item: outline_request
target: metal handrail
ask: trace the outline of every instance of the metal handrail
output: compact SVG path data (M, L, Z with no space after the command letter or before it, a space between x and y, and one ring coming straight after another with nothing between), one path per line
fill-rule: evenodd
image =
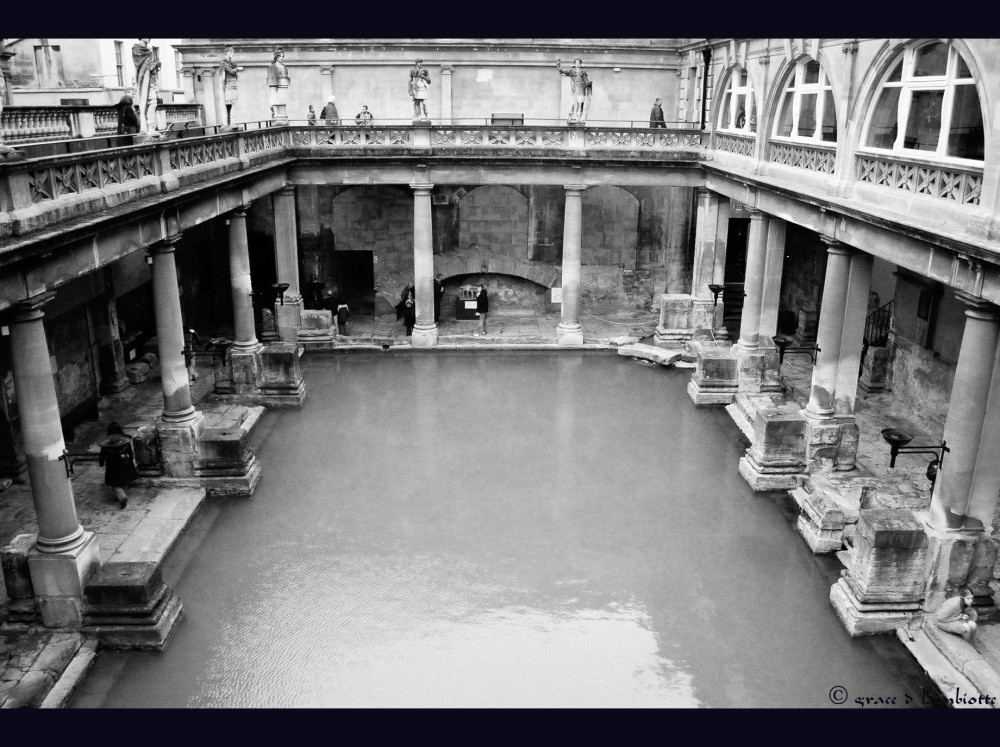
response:
M393 118L377 117L364 124L358 123L354 117L339 117L339 125L332 125L318 116L316 120L298 119L289 119L281 122L293 126L306 126L310 125L329 127L387 126L398 127L463 127L463 126L508 128L527 127L564 127L640 129L678 129L699 130L698 124L684 121L663 122L663 127L650 127L649 120L589 120L580 125L570 125L566 119L542 118L521 118L517 124L512 124L508 121L494 122L492 117L464 118L452 118L447 121L433 119L421 122L416 122L410 118Z

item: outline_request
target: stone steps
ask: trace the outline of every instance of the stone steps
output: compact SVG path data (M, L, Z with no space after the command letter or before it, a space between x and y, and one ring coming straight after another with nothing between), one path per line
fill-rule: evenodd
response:
M945 700L955 697L956 693L977 697L982 693L973 681L959 670L939 648L928 634L925 628L914 630L897 629L896 636L910 652L937 688ZM990 708L990 705L952 703L961 707ZM987 693L994 697L1000 696L997 692ZM965 643L961 638L956 637L960 642Z
M6 657L4 669L0 673L0 708L13 708L62 707L92 664L97 642L77 632L34 630L25 635L14 638L7 636L8 641L3 644Z

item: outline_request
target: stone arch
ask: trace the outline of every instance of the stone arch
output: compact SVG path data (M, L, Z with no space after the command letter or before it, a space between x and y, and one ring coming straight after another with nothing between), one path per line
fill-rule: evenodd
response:
M459 246L468 250L474 245L494 253L520 259L528 259L528 200L522 193L512 187L501 185L484 185L472 189L459 199Z
M597 185L584 190L582 200L582 264L599 265L623 265L627 269L635 269L639 218L639 200L626 189L611 185Z

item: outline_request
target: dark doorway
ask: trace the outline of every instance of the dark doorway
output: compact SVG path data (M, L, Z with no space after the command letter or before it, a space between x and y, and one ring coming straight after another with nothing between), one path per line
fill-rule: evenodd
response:
M335 250L328 255L332 258L332 277L340 291L343 302L347 303L353 313L374 314L375 293L374 288L374 252L357 250L351 251Z
M724 306L724 324L734 340L739 334L744 297L744 282L745 278L747 241L750 218L731 218L729 222L726 248L725 291L723 296Z

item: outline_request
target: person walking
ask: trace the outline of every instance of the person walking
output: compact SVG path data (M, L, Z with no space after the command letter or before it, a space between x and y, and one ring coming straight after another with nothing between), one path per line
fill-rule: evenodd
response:
M476 301L477 309L476 315L480 318L480 332L473 334L476 336L487 336L487 318L489 309L488 292L485 283L481 282L478 287L479 291Z
M650 114L649 127L652 128L664 128L666 127L661 104L662 104L662 98L656 98Z
M440 324L441 318L441 306L444 293L443 278L443 274L439 273L435 276L434 285L434 318L435 324Z
M126 489L131 482L138 478L138 472L134 462L134 455L131 443L131 438L127 436L119 423L113 421L109 424L105 438L101 440L102 445L99 456L99 466L105 466L105 485L111 488L114 495L118 500L121 510L127 506L127 496Z
M335 96L332 95L328 97L325 105L320 114L320 118L324 120L327 125L336 126L340 125L340 121L338 111L335 102Z
M139 121L135 109L132 96L128 94L124 94L116 106L117 114L117 134L122 135L137 133L139 128Z
M416 317L415 312L415 302L412 290L408 295L404 303L404 323L406 330L406 336L412 336L412 331L415 324Z

